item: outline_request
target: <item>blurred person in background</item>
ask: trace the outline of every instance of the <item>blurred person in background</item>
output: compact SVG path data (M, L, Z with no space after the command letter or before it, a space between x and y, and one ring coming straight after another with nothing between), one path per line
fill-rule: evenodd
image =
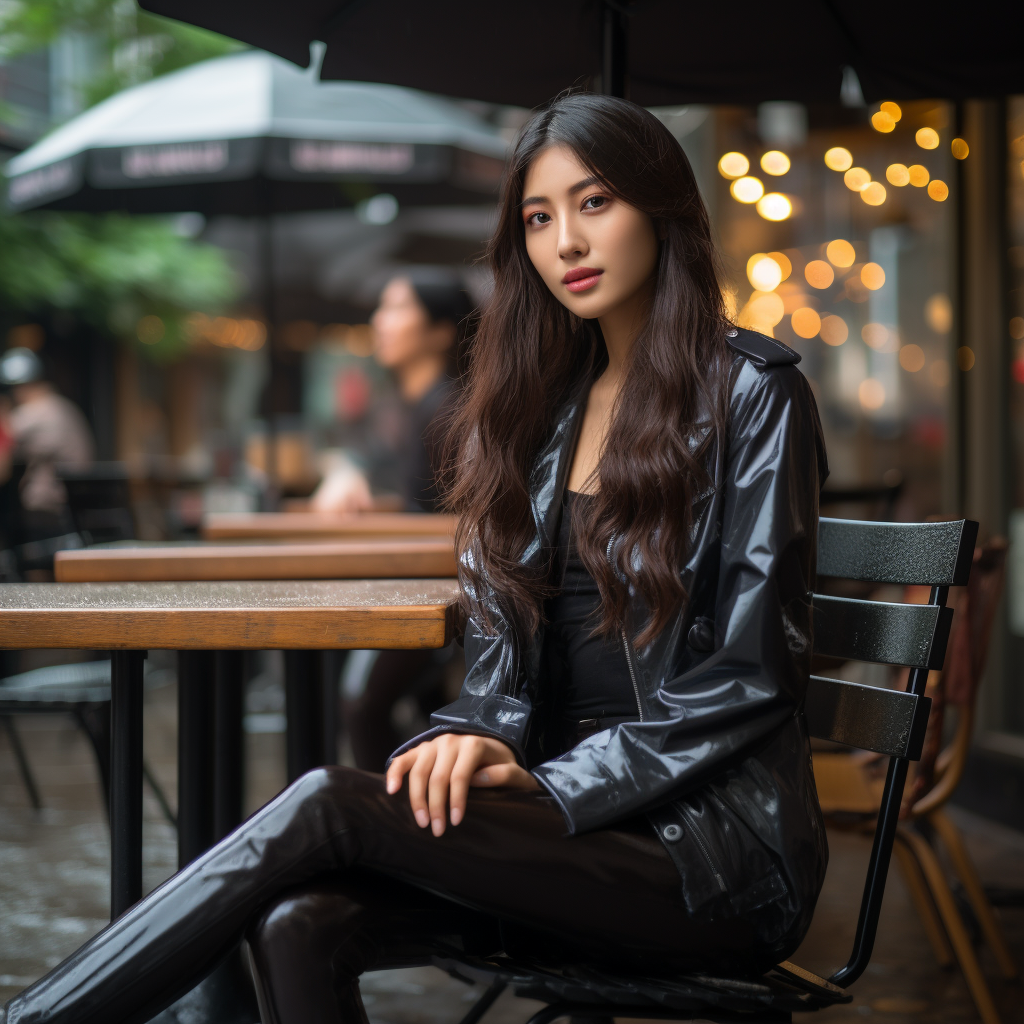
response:
M0 383L11 397L0 413L3 434L10 440L0 455L0 480L10 479L14 464L25 464L25 470L20 485L20 503L25 515L26 529L40 536L52 535L49 531L60 530L65 526L67 494L57 472L60 466L78 470L88 468L94 460L94 444L90 428L83 414L75 404L59 394L46 378L42 362L32 350L18 347L8 350L0 360Z
M371 320L375 360L393 373L407 412L406 439L400 452L402 497L407 511L436 512L440 495L440 447L445 411L456 392L462 343L472 314L472 304L458 276L442 269L418 268L393 279L385 287ZM446 650L438 652L426 650L354 651L348 655L342 677L342 718L357 768L381 772L389 755L403 739L393 722L397 703L411 697L425 718L445 702L444 681L453 652ZM366 476L348 461L327 476L310 502L317 511L368 511L374 506Z

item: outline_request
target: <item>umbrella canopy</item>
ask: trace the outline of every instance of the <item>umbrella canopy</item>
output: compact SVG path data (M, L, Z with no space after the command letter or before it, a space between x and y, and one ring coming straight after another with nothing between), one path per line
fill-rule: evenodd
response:
M879 7L838 4L835 0L794 0L775 6L747 0L719 3L652 0L519 0L514 5L452 0L430 4L417 0L289 0L138 0L143 9L223 33L307 66L311 40L327 43L321 77L395 83L443 94L533 107L574 84L594 84L604 71L603 91L621 95L624 85L633 100L648 106L691 102L742 103L776 100L837 103L845 77L847 102L859 98L856 79L868 100L932 97L966 98L1024 91L1024 64L1019 53L1024 7L985 0L946 11L899 3Z
M12 209L123 210L139 213L197 211L207 214L255 215L348 206L384 190L409 205L492 202L500 177L506 145L497 130L453 102L396 86L346 82L327 83L268 53L254 51L213 59L123 91L69 122L7 163L8 202Z

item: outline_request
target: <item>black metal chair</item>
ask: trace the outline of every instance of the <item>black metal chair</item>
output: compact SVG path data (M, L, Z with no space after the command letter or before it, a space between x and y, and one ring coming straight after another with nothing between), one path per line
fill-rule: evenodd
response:
M814 594L815 653L837 658L911 667L908 691L895 691L812 675L804 709L810 733L814 737L887 755L890 759L850 961L826 980L786 961L759 977L713 977L703 974L681 974L671 977L619 976L585 964L549 964L504 957L474 958L453 950L432 962L454 976L489 986L460 1024L476 1024L505 989L548 1004L531 1018L529 1024L547 1024L560 1016L607 1020L613 1017L788 1024L794 1012L814 1011L852 1000L846 989L863 974L872 953L909 762L920 757L930 706L924 694L929 671L942 666L953 613L945 606L949 587L967 584L979 524L970 521L918 524L899 524L822 519L818 529L818 574L880 584L925 585L932 587L928 605L895 604Z
M41 809L42 801L25 749L15 723L15 716L22 714L69 714L86 735L95 754L105 806L109 809L110 787L110 743L111 661L105 660L43 667L0 679L0 723L6 733L32 806L37 810ZM168 821L176 826L175 816L163 791L148 765L144 762L144 777Z
M86 469L74 469L64 466L59 467L59 474L67 493L68 506L77 532L87 545L135 539L135 524L132 509L131 481L126 465L117 462L95 463Z

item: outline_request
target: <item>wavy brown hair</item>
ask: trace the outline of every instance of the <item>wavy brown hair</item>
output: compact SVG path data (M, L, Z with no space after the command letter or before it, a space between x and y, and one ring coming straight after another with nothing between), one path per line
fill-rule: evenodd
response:
M709 481L705 456L725 417L721 381L727 328L710 225L691 167L679 143L652 114L627 100L579 93L562 96L524 125L512 152L501 190L498 223L487 253L495 284L472 342L467 386L448 436L455 479L447 503L459 516L455 545L462 558L463 589L469 594L492 591L502 612L527 636L542 622L544 599L551 594L550 559L522 558L537 533L530 505L530 469L566 402L580 397L608 361L599 325L575 316L550 293L527 255L521 209L525 177L532 161L545 147L564 146L617 198L652 217L660 242L654 298L631 352L598 469L599 490L593 502L575 503L574 531L582 560L602 594L598 632L609 634L625 627L631 587L649 609L636 643L649 643L671 620L687 599L682 577L693 521L692 504Z

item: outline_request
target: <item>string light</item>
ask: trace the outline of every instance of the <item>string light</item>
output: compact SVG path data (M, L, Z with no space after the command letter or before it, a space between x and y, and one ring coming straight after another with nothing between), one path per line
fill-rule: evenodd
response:
M866 169L859 167L851 167L844 175L844 182L849 189L859 192L870 184L871 180L870 174Z
M819 314L809 307L801 307L794 311L791 317L791 327L796 335L807 340L813 338L819 333L821 326L821 320Z
M753 288L763 292L773 291L783 280L782 269L778 262L768 254L756 253L747 262L747 276Z
M884 270L879 264L872 262L868 262L861 268L860 277L864 286L870 290L877 290L884 286L886 274Z
M733 181L730 187L730 191L733 197L738 201L745 204L754 204L764 195L764 188L762 183L758 178L751 176L743 176Z
M930 198L938 202L944 202L948 196L949 192L948 186L942 181L938 179L934 179L927 185L927 192Z
M830 314L821 319L820 336L828 345L836 347L844 344L849 335L849 330L845 320L836 315Z
M808 263L804 272L805 278L812 287L821 290L830 287L834 280L834 271L829 264L821 260L815 260Z
M756 208L759 215L769 221L778 222L788 219L792 213L792 204L790 200L785 194L776 192L766 194L757 201Z
M788 257L782 252L774 251L766 254L777 263L781 271L781 280L784 281L788 279L792 272L792 263Z
M915 135L915 140L918 146L927 150L932 150L938 147L940 140L937 132L929 126L918 130Z
M824 157L824 161L827 167L833 171L842 172L846 171L852 166L853 160L851 152L847 149L843 147L833 147L826 151Z
M844 268L852 266L856 257L853 245L844 239L835 239L826 245L826 255L828 259L834 266Z
M902 118L902 111L900 107L897 103L890 101L880 103L880 111L887 113L896 123Z
M880 110L873 114L871 118L872 127L877 131L881 133L889 133L894 130L896 123L895 119L886 111Z
M765 173L775 176L780 176L785 174L790 170L791 164L790 158L783 152L778 150L772 150L765 153L760 160L760 166Z
M877 206L881 205L885 202L886 196L886 192L885 187L878 182L873 181L860 191L860 198L868 205Z
M899 162L889 165L886 171L886 178L889 183L895 186L900 187L906 186L910 181L910 176L908 168Z
M951 143L951 152L954 158L961 160L966 159L969 154L969 147L966 141L960 138L954 138Z
M748 158L739 152L732 151L724 154L718 162L718 168L723 177L730 179L740 178L748 172L750 164Z
M923 165L915 164L908 167L909 181L912 186L919 187L923 187L927 185L930 179L930 173Z

